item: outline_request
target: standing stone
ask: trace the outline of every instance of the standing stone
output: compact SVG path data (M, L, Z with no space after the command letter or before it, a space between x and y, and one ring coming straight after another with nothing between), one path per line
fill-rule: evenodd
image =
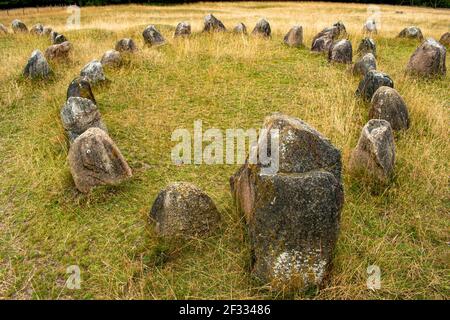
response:
M14 33L27 32L28 32L28 29L26 25L21 21L17 19L16 19L12 21L12 29Z
M371 53L367 53L354 64L352 71L354 75L360 75L365 76L368 71L377 69L376 59L374 55Z
M424 39L421 29L415 26L411 26L404 29L399 33L398 37L403 38L415 38L421 41Z
M260 36L266 38L270 37L271 35L271 29L270 25L268 21L264 19L262 19L258 21L254 28L252 32L252 35Z
M88 129L92 127L99 128L107 132L107 128L101 119L100 113L97 107L91 100L80 97L69 97L61 110L60 114L64 129L65 129L71 144L74 140Z
M362 39L358 47L357 52L360 56L363 56L368 53L372 53L376 58L376 45L373 39L369 38L365 37L367 38Z
M143 37L146 44L152 46L157 46L162 45L166 42L164 38L154 25L150 25L146 27L146 28L143 32Z
M439 41L442 45L447 46L447 47L450 46L450 32L446 32L448 33L444 33L441 37Z
M204 17L204 23L203 32L219 32L226 31L226 29L223 23L213 15L212 14L208 14L208 15Z
M385 120L389 122L393 130L398 130L407 129L409 126L409 119L408 110L406 104L403 99L398 92L394 89L386 86L381 86L375 93L372 98L371 104L371 108L369 112L369 119L381 119Z
M362 173L383 183L387 182L393 173L395 161L395 148L393 132L391 127L388 121L381 119L371 119L363 128L357 146L353 151L350 158L350 170L356 173Z
M106 79L102 66L102 64L97 60L93 60L83 67L83 68L80 73L80 76L86 78L86 80L90 82L91 85L95 84L99 82L107 80Z
M394 88L394 84L392 79L387 74L375 70L371 70L366 73L364 77L360 82L357 90L355 95L362 97L364 100L369 101L371 100L373 95L378 88L382 86L386 86Z
M279 129L279 171L274 174L264 174L262 164L245 164L230 179L231 189L238 209L244 216L247 223L253 254L253 274L265 283L270 283L274 288L285 289L305 289L312 285L320 286L330 271L333 251L338 237L340 216L344 198L341 176L341 152L333 146L330 141L306 123L296 118L280 114L275 114L265 118L264 129ZM264 141L271 141L268 135L259 138L259 148L263 147Z
M91 100L96 105L96 101L92 92L90 84L87 80L81 77L77 77L71 82L67 90L67 95L66 100L67 100L71 97L79 97Z
M0 34L8 34L8 29L4 25L0 23Z
M311 51L316 52L328 52L333 43L333 41L346 35L347 34L345 26L342 22L337 22L331 27L324 29L320 32L314 37L312 42Z
M132 39L128 38L125 38L118 41L117 42L115 46L115 50L119 52L132 52L130 53L137 51L137 47Z
M156 222L156 230L158 234L164 237L180 237L184 238L199 237L209 235L213 231L217 229L220 218L219 212L211 198L203 191L194 185L184 182L170 184L166 189L160 192L154 202L150 212L150 221Z
M241 22L237 24L233 29L233 33L238 34L242 34L247 35L247 29L244 23Z
M60 44L56 44L51 46L47 48L45 52L45 56L48 60L59 59L68 59L72 46L70 42L67 41Z
M352 45L350 41L345 39L336 42L331 46L329 50L328 57L329 62L347 63L351 63L352 61Z
M112 140L104 130L93 127L87 130L74 141L70 148L68 158L71 173L73 177L76 187L80 192L87 193L91 191L93 187L101 185L116 185L132 176L132 171L118 148Z
M191 25L187 22L180 22L176 27L174 34L174 37L187 37L191 35Z
M32 79L39 78L48 78L51 73L52 72L48 63L44 56L40 50L34 50L31 56L28 61L28 62L23 71L24 76Z
M60 44L64 42L68 41L66 37L64 35L60 34L58 34L55 38L54 40L54 44Z
M51 43L54 44L56 43L56 38L59 34L59 33L53 30L50 33L50 35Z
M294 25L285 36L284 39L284 43L292 47L299 47L303 45L303 30L302 26L296 25Z
M101 62L102 66L109 66L116 67L121 65L122 61L121 53L119 51L113 50L109 50L105 52L101 59Z
M407 72L412 74L416 74L422 76L446 75L446 48L438 42L431 38L430 38L425 41L419 46L411 57L407 66Z
M370 19L366 21L363 26L363 32L366 34L377 34L377 28L375 20L371 19Z
M30 28L30 33L38 35L43 35L44 27L42 24L38 23L38 24L33 25L31 29Z
M53 31L51 27L45 26L44 26L43 30L43 34L46 35L51 35L52 30Z

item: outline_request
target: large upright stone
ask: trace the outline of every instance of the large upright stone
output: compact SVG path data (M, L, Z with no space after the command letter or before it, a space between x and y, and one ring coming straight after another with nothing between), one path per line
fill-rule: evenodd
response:
M51 45L51 46L47 48L45 52L45 56L48 60L59 59L68 59L72 46L70 42L67 41L60 44Z
M405 102L398 92L394 89L386 86L381 86L375 93L372 98L370 111L369 112L369 119L381 119L385 120L389 122L393 130L398 130L407 129L409 126L409 116L407 107Z
M99 61L95 60L93 60L83 67L83 68L80 73L80 76L83 77L93 85L99 82L107 80L106 79L103 69L102 65Z
M213 15L212 14L208 14L208 15L204 17L204 23L203 32L221 32L226 31L226 29L223 23Z
M132 176L132 171L118 148L112 140L104 130L93 127L87 130L74 141L69 150L68 159L70 170L74 180L77 189L81 192L86 193L91 191L94 187L102 185L114 185L118 184Z
M176 27L174 34L174 37L187 37L191 35L191 25L187 22L180 22Z
M270 37L271 35L271 29L270 25L268 21L264 19L260 19L255 26L252 32L252 35L260 36L266 38Z
M164 237L177 237L186 238L207 236L212 232L217 229L220 218L219 212L211 198L203 191L194 185L186 182L173 183L159 193L150 211L150 220L156 221L156 230L158 234Z
M371 53L367 53L361 58L353 65L352 71L354 75L360 75L365 76L368 71L377 69L376 59L374 55Z
M376 45L374 40L366 37L367 38L362 39L358 47L357 52L360 56L363 56L368 53L372 53L376 58Z
M340 151L333 146L330 141L303 121L281 114L275 114L266 118L263 128L278 130L279 144L279 171L274 174L265 174L262 163L254 164L246 163L230 179L231 189L238 208L244 216L247 223L253 254L253 274L265 283L270 283L272 287L280 289L305 289L312 285L320 286L329 273L331 266L332 254L338 237L340 216L344 198L341 177L342 164ZM260 136L258 143L260 148L264 148L265 141L274 141L272 134Z
M429 38L420 45L416 50L411 57L407 66L407 70L409 73L416 74L422 76L427 76L446 75L446 49L443 45L431 38Z
M41 78L48 78L52 72L50 67L46 59L40 50L34 50L25 67L23 71L24 76L32 79Z
M398 37L403 38L408 38L413 39L413 38L417 39L421 41L424 39L421 29L415 26L411 26L404 29L399 33Z
M289 46L294 47L299 47L303 45L303 30L302 26L296 25L294 25L285 36L284 39L284 43Z
M100 112L95 104L89 99L78 97L69 97L61 110L60 114L64 129L65 129L71 143L80 135L90 128L95 127L107 131L107 129L101 118Z
M76 77L78 78L73 79L69 85L67 91L67 95L66 100L70 98L71 97L79 97L91 100L96 105L96 101L92 92L90 84L87 80L81 77Z
M331 27L325 28L314 37L312 42L311 51L316 52L328 52L330 48L335 40L347 35L346 28L342 22L337 22Z
M237 24L233 29L233 33L238 34L248 35L246 34L248 33L247 30L246 25L243 23L241 22Z
M356 95L362 98L367 101L371 100L373 95L378 88L382 86L387 86L393 88L394 84L390 76L385 73L374 70L371 70L366 73L364 77L360 82L357 90Z
M385 183L389 180L393 173L395 161L395 146L393 132L391 127L388 121L381 119L371 119L363 128L357 146L353 151L350 158L350 170L358 174L361 173L372 178L377 182Z
M143 34L144 42L148 45L153 46L157 46L165 44L165 40L161 33L158 31L154 25L148 25L143 32Z
M329 50L328 55L328 59L330 62L345 63L351 63L352 61L352 45L350 41L345 39L342 39L332 44Z
M449 47L450 45L450 32L445 32L447 33L444 33L441 37L439 41L442 45Z
M115 50L109 50L105 52L101 59L101 62L102 66L107 66L116 67L121 65L122 61L122 57L120 52Z
M137 49L137 47L132 39L128 38L124 38L116 42L115 49L115 50L119 52L129 52L131 53L136 51Z
M41 23L39 23L34 25L33 25L31 29L30 28L30 33L38 35L43 35L44 27Z
M12 27L13 32L15 33L28 32L28 29L26 25L21 21L17 19L16 19L14 20L13 20L11 25Z

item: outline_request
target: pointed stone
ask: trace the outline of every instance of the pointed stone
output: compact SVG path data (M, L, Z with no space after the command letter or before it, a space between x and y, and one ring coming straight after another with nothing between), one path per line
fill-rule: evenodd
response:
M103 69L102 65L99 61L95 60L93 60L83 67L83 68L80 73L80 76L83 77L93 85L99 82L105 81L106 79Z
M233 29L233 33L237 34L241 34L246 35L248 34L247 29L244 23L241 22L237 24Z
M7 34L9 33L7 27L0 23L0 34Z
M212 14L208 14L204 19L204 23L203 32L221 32L226 31L226 29L223 23L213 15Z
M370 19L366 21L363 26L363 32L366 34L377 34L377 25L375 20L371 19Z
M316 52L324 52L328 53L330 48L335 40L343 37L347 35L346 28L342 22L336 22L332 27L326 28L320 32L314 37L312 42L311 51Z
M154 25L148 25L143 32L143 37L146 44L152 46L157 46L165 44L165 40L161 33L158 31Z
M357 52L358 55L363 56L368 53L372 53L376 58L376 45L373 39L369 38L365 37L367 38L362 39L358 47Z
M48 63L44 56L40 50L34 50L25 67L23 73L24 76L32 79L41 78L48 78L52 72Z
M394 88L394 83L390 76L385 73L374 70L371 70L366 73L364 77L360 82L357 90L356 95L362 98L367 101L371 101L373 95L378 88L382 86L386 86Z
M299 47L303 45L303 30L302 26L296 25L294 25L285 36L284 39L284 43L289 46L294 47Z
M174 37L187 37L191 35L191 25L187 22L180 22L176 27L174 34Z
M252 32L252 35L260 36L266 38L270 37L271 35L271 29L270 25L268 21L264 19L262 19L258 21L254 28Z
M12 29L14 33L27 32L28 32L28 29L26 25L21 21L17 19L16 19L12 21Z
M70 42L67 41L60 44L56 44L51 46L47 48L45 52L45 56L48 60L59 59L63 59L67 60L69 56L69 54L72 48L72 46Z

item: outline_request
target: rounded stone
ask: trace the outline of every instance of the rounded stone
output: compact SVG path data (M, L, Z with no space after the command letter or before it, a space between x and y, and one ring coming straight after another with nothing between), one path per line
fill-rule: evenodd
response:
M389 122L393 130L398 130L407 129L409 126L409 117L408 110L406 104L403 99L398 92L394 89L386 86L381 86L375 93L372 98L370 111L369 112L369 119L381 119L385 120Z

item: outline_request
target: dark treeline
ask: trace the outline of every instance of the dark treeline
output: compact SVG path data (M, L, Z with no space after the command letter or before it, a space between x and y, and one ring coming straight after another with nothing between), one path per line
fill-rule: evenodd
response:
M177 0L122 0L41 0L37 1L25 0L0 0L0 9L18 8L25 7L64 6L74 4L81 6L96 5L121 4L129 4L133 3L142 4L152 4L163 5L198 2L200 1L188 0L183 1ZM407 5L414 6L422 6L446 8L450 8L450 0L392 0L382 1L372 0L334 1L332 0L328 2L345 2L362 3L385 4Z

